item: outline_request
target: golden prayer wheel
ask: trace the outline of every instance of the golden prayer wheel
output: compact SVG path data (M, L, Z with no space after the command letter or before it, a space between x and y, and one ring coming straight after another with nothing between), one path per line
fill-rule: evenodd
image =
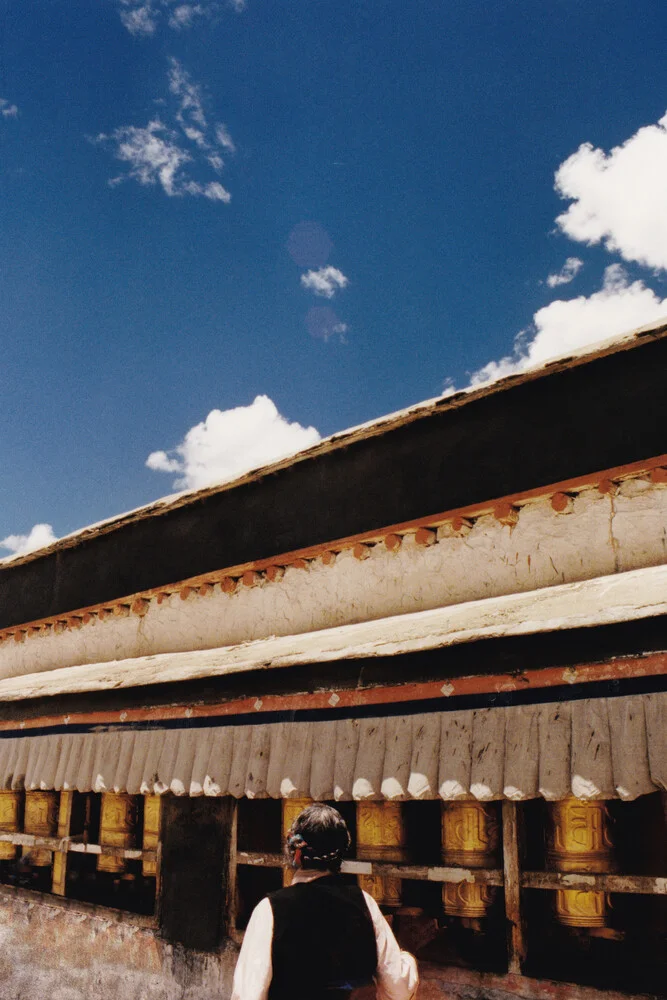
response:
M160 835L161 813L162 800L160 795L145 795L144 800L143 849L153 851L157 850ZM149 877L157 877L157 861L143 860L142 865L142 875Z
M407 860L406 832L400 802L384 801L359 801L357 805L357 859L362 860L401 863ZM370 875L359 875L358 879L360 887L370 894L379 905L395 908L401 906L401 878Z
M136 837L136 802L134 796L124 793L103 793L101 804L100 829L100 845L120 848L131 849L135 847ZM122 858L102 853L98 858L97 867L99 871L115 874L123 873L127 868L126 861Z
M499 828L495 807L491 804L471 799L442 803L442 860L446 866L469 868L495 868L498 862ZM494 894L488 886L463 881L459 883L444 883L442 890L444 911L447 915L476 920L485 917Z
M0 792L0 833L7 834L16 834L20 832L20 817L21 793L17 791L4 790ZM13 861L16 856L16 846L6 842L0 842L0 860L6 860Z
M609 815L604 802L570 798L550 804L550 824L548 837L547 858L550 868L560 872L607 873L614 870L613 847L609 831ZM605 926L608 902L604 891L559 890L556 895L556 908L557 920L566 926L586 928L597 928Z
M312 804L313 800L309 798L304 798L282 799L282 829L283 841L285 841L290 830L294 822L300 813L308 806ZM291 884L293 872L289 867L283 867L283 885L287 886Z
M55 837L58 829L58 806L59 794L54 791L28 791L25 796L24 833L39 837ZM44 848L35 848L23 847L23 854L28 855L30 864L36 867L49 867L52 863L52 851Z

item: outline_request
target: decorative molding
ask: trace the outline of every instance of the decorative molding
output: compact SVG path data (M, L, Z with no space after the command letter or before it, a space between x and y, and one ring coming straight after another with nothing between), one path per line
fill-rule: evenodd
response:
M415 544L428 547L450 537L467 534L477 519L490 514L511 531L518 522L522 508L535 500L550 498L555 513L569 514L573 497L584 489L596 488L603 494L613 495L619 483L631 479L648 478L652 484L667 484L667 453L651 459L597 472L523 492L381 528L272 557L234 566L176 582L100 604L9 627L0 631L0 644L6 641L20 642L53 631L57 633L84 627L97 619L102 620L112 615L117 617L144 616L154 600L158 605L173 594L179 594L183 601L210 596L217 586L221 592L232 595L238 588L280 583L287 566L306 570L315 559L325 566L332 566L338 553L351 549L357 559L364 560L370 556L374 547L379 545L391 552L397 551L406 536L412 536Z

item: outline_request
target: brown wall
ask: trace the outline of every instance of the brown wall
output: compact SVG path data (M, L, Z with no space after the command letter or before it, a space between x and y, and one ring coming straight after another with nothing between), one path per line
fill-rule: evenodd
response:
M119 921L108 911L95 914L72 908L30 899L0 890L0 1000L196 1000L225 1000L229 997L237 950L231 943L218 955L207 955L190 952L162 941L151 928L126 920Z

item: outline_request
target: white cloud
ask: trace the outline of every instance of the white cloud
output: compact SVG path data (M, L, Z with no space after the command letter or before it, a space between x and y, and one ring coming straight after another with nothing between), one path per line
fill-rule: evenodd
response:
M169 88L170 92L178 98L179 106L176 116L178 121L184 127L189 124L195 123L198 131L207 129L207 121L204 113L202 93L199 85L195 84L180 62L174 57L169 57L170 66L168 74Z
M199 19L212 18L226 5L240 13L245 7L245 0L230 0L225 4L219 0L206 0L196 3L184 3L177 0L119 0L121 22L132 35L148 37L154 34L160 25L164 23L163 14L169 28L179 31L191 28Z
M523 370L557 356L629 331L634 328L667 318L667 299L661 299L639 279L630 283L621 264L614 264L606 267L602 288L588 297L581 296L568 300L555 300L535 313L532 326L518 336L513 354L488 364L473 374L470 385L480 385Z
M4 118L17 118L19 111L17 105L10 103L6 98L0 98L0 114Z
M115 157L129 165L128 176L136 180L143 185L152 185L159 183L166 194L170 196L196 192L187 190L187 183L181 175L182 167L192 159L191 155L178 145L178 137L174 131L167 128L159 119L154 119L144 128L132 126L119 127L110 135L99 134L98 141L115 143ZM114 178L113 183L119 183L124 177Z
M576 257L568 257L560 271L549 275L546 280L546 284L551 288L563 285L568 284L574 279L584 265L583 261Z
M12 555L23 555L47 546L56 541L56 537L50 524L42 523L34 525L27 535L16 534L7 536L0 541L0 548L9 549Z
M283 417L269 397L260 394L250 405L237 407L227 410L212 410L204 421L191 428L179 445L167 451L161 450L151 453L146 462L147 467L155 471L180 474L174 484L176 488L196 489L214 483L229 481L246 472L295 453L317 443L321 437L314 427L304 427Z
M131 0L121 0L120 18L125 28L132 34L136 36L149 36L155 33L159 16L159 12L149 3L135 3Z
M559 167L555 177L556 189L562 197L573 202L556 221L561 230L572 239L589 245L603 243L608 250L617 252L628 261L635 261L653 268L667 269L667 113L656 124L641 128L622 145L614 148L608 154L586 142Z
M216 136L216 140L220 146L232 153L236 152L236 146L227 128L224 124L217 124L215 132Z
M171 108L164 101L167 123L160 118L153 119L145 126L121 126L109 134L98 134L96 141L112 147L115 157L128 166L127 172L112 179L110 183L115 186L130 177L145 186L158 184L169 197L186 195L205 198L211 201L229 203L231 195L218 180L197 179L191 176L193 171L201 172L201 168L219 174L225 165L216 148L220 143L220 129L225 139L224 145L231 153L236 148L224 126L214 123L210 128L204 105L204 98L201 87L195 83L179 61L172 57L169 61L168 80Z
M190 28L196 19L206 15L206 11L202 4L180 4L173 9L168 22L169 26L176 29Z
M335 294L338 289L344 289L348 284L348 278L338 269L332 266L321 267L319 270L310 270L301 276L301 283L303 287L314 292L315 295L331 299Z

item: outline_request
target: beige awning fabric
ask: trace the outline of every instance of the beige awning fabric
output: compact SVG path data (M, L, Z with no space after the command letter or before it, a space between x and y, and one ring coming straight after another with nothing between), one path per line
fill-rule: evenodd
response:
M471 795L480 800L582 797L592 799L620 798L627 800L667 787L667 692L534 705L329 721L255 723L179 729L128 729L109 732L66 733L0 738L0 788L128 792L133 794L222 795L281 798L308 796L318 800L409 799L455 799Z

